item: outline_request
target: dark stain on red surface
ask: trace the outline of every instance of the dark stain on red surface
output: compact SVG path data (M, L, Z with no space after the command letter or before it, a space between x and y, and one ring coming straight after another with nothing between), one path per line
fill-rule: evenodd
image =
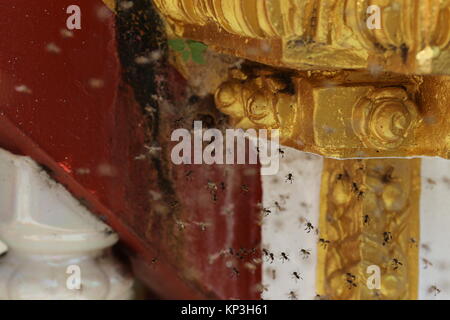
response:
M187 181L184 166L173 166L170 161L170 133L179 108L186 106L189 99L184 81L165 61L165 47L161 32L157 32L157 19L149 2L139 1L130 12L119 11L118 19L98 0L44 0L34 5L28 0L0 0L1 19L0 24L0 145L13 152L31 156L87 206L115 229L133 254L133 264L138 275L163 298L186 299L190 298L251 299L260 297L255 286L261 281L260 264L253 270L247 266L259 256L260 230L257 224L261 194L258 166L192 166L196 177ZM82 29L66 32L66 8L72 4L78 4L82 11ZM145 67L134 65L133 55L147 54L150 49L162 50L162 60ZM210 181L227 185L214 202L207 186ZM159 154L149 155L148 146L162 148ZM179 221L186 221L186 228L180 231ZM248 192L242 192L242 184L248 186ZM234 206L232 215L227 209ZM148 113L149 107L157 111ZM237 277L233 268L240 271Z

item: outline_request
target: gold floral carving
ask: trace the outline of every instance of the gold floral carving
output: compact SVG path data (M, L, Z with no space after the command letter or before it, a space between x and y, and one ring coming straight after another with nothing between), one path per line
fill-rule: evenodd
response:
M204 42L219 51L275 66L284 66L300 70L323 69L350 69L387 70L401 73L448 74L450 69L450 1L446 0L242 0L154 0L156 4L177 36L189 38ZM372 5L377 5L380 9L380 29L368 28L367 21L370 15L366 10Z
M217 108L230 117L233 126L245 129L254 128L280 129L280 139L283 144L305 151L336 158L397 157L430 156L449 157L450 143L450 123L444 120L449 117L450 85L450 78L430 76L425 77L396 75L384 73L374 77L364 72L348 71L324 72L295 72L245 64L241 69L233 69L229 78L216 90L215 99Z
M108 6L111 10L115 11L116 5L116 0L103 0L103 1L107 7Z
M331 299L416 299L418 290L418 262L419 222L420 163L418 159L411 160L403 159L339 160L325 159L321 191L320 238L330 241L327 246L319 248L317 286L319 296ZM367 272L369 266L376 266L380 268L381 289L376 289L367 284L372 272Z
M231 75L230 80L222 84L215 93L215 98L216 106L224 113L230 116L233 125L240 128L247 129L252 128L279 129L281 133L280 136L282 142L286 141L293 133L293 128L296 124L297 116L297 96L292 92L293 88L293 84L290 79L285 77L285 75L270 70L254 68L249 72L245 73L238 69L231 70Z

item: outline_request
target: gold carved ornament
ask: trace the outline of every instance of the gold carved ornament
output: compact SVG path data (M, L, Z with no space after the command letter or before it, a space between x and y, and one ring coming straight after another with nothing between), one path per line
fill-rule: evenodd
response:
M317 273L317 289L320 296L331 299L417 299L418 289L419 200L420 196L420 160L392 159L350 160L344 161L325 159L321 191L320 238L329 241L328 245L319 249ZM380 289L371 288L367 283L372 273L367 271L370 266L380 267Z
M215 96L216 106L224 113L230 116L232 125L243 129L254 128L280 129L280 139L283 144L305 151L337 158L436 156L448 158L450 146L450 123L445 120L450 112L448 100L450 89L450 80L446 77L424 77L383 74L376 78L367 73L351 71L327 72L293 72L279 71L265 67L252 67L250 71L232 70L229 80L224 82L217 90Z
M378 69L401 73L446 74L450 73L450 0L350 0L346 1L334 0L154 0L155 3L173 31L177 36L201 41L220 52L226 53L278 67L287 67L299 70L330 69ZM380 28L370 29L366 23L371 16L367 9L375 4L380 9Z

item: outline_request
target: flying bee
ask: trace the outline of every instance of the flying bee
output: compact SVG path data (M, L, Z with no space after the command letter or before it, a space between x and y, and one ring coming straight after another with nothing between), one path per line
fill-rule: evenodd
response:
M403 266L403 263L398 260L399 259L394 258L392 261L393 270L397 270L399 267Z
M293 291L290 291L288 297L289 295L289 299L292 300L298 300L297 294Z
M432 286L428 289L429 294L430 293L433 293L434 295L435 296L441 292L441 290L437 288L438 287L434 285Z
M363 216L363 221L364 225L369 225L370 221L370 216L366 214L366 215Z
M330 245L330 241L323 238L320 238L319 241L319 245L326 249L328 245L329 243Z
M392 239L392 235L391 232L383 232L383 246L384 246L389 243Z
M412 247L416 247L418 246L417 241L416 239L411 237L409 240L411 248Z
M303 257L303 259L305 259L309 258L310 254L311 254L311 250L309 249L302 249L301 248L300 253Z
M309 222L307 222L305 228L305 232L306 230L308 234L309 233L314 229L314 226Z
M277 201L274 202L275 208L276 208L278 212L284 211L285 209L280 205L281 204Z
M281 256L280 258L284 264L284 261L289 261L289 257L285 252L281 252Z
M293 175L292 173L288 173L288 175L286 175L286 179L285 181L290 183L292 184L294 180Z
M424 263L424 269L426 269L430 266L434 266L433 265L428 259L424 258L422 258L422 262Z
M346 273L346 282L349 288L349 290L355 287L357 287L357 284L355 283L356 279L356 276L350 273Z
M266 217L270 215L271 214L271 210L268 208L262 208L262 213L264 217Z
M394 167L392 166L390 166L383 175L381 179L381 180L383 184L387 184L391 183L394 179L392 176L393 170L394 172Z
M186 226L184 222L180 220L177 220L175 221L178 227L178 229L179 231L183 231L184 230Z
M187 180L192 180L192 178L194 171L192 170L190 170L186 172L185 177Z
M292 275L295 280L303 280L303 279L298 272L293 272Z
M240 273L239 271L236 267L232 267L231 269L232 273L232 276L237 277L241 274Z

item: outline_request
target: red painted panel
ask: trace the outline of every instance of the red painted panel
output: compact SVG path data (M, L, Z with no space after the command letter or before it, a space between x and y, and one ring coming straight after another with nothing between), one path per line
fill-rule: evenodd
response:
M254 272L243 265L259 255L258 203L261 197L258 167L222 167L200 166L191 169L173 166L168 162L161 161L162 167L155 166L155 162L135 159L140 155L145 154L151 128L142 106L135 99L135 89L122 78L122 70L119 59L115 16L98 0L44 0L37 2L26 0L0 0L0 139L0 146L16 153L29 155L43 165L81 201L113 227L131 250L136 271L162 298L257 298L258 294L254 288L261 278L259 264ZM166 65L161 64L163 81L169 85L164 90L171 92L181 107L187 99L184 80ZM82 12L82 30L64 31L67 17L66 8L72 4L80 5ZM211 191L206 187L209 181L225 182L225 189L220 190L216 201L211 201ZM176 199L180 202L168 211L162 204L164 199ZM185 176L186 170L193 170L197 177L190 181ZM169 188L162 186L161 171L165 171ZM170 116L161 115L161 127L167 126ZM240 275L234 277L229 261L233 261ZM189 226L181 231L176 221L187 221ZM233 255L223 253L215 260L216 254L233 247ZM162 158L166 158L170 143L163 145ZM229 206L234 206L234 215L223 214ZM161 128L160 139L167 142L169 138ZM208 227L203 231L200 227L204 221ZM154 196L162 193L162 200ZM164 101L169 105L175 101Z

